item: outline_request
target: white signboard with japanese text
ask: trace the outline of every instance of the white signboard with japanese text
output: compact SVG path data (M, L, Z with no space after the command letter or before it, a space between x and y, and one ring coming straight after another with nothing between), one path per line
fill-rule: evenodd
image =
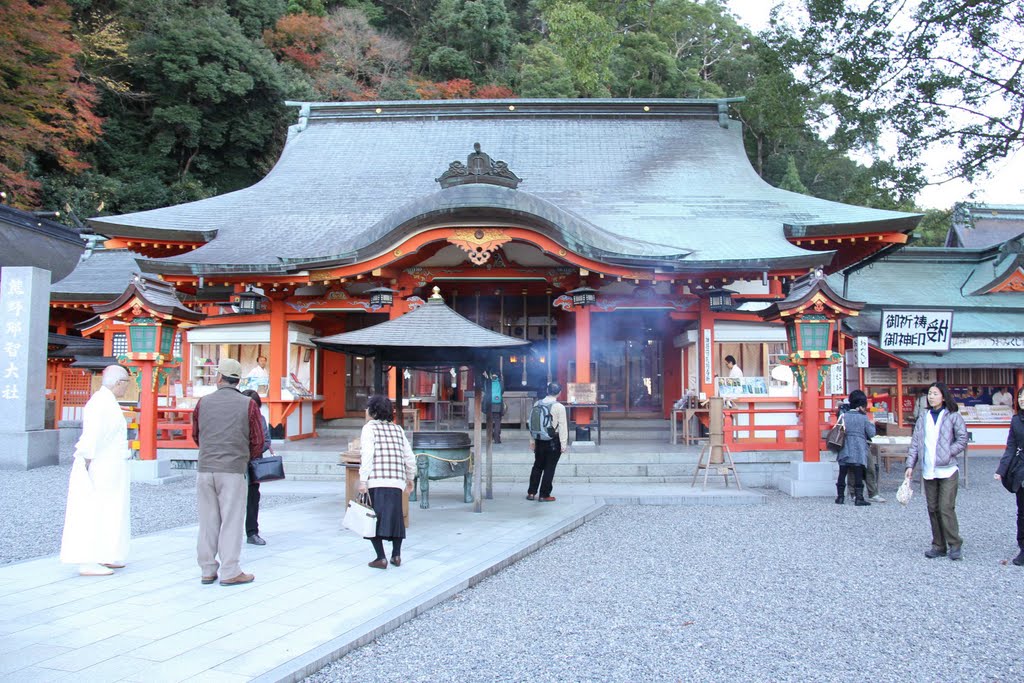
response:
M883 310L881 318L880 339L880 348L891 351L946 351L950 350L953 311L895 310Z
M712 331L709 327L703 330L703 345L702 349L703 363L703 376L705 384L711 384L713 380L712 349Z
M897 373L896 369L890 368L867 368L864 372L864 381L867 386L896 386L897 382Z
M862 336L858 336L855 341L856 345L856 364L858 368L865 368L869 367L869 342L867 337Z
M845 386L844 367L844 362L840 362L829 365L828 394L835 396L846 396Z

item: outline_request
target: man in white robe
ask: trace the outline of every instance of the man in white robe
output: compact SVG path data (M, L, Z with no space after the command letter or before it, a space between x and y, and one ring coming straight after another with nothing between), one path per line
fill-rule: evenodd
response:
M129 461L131 454L128 442L127 424L118 400L124 396L131 380L126 369L118 364L105 367L102 376L102 385L83 408L83 431L76 445L70 478L60 558L63 563L80 565L79 574L86 576L110 575L115 568L122 568L127 558L130 534L130 478Z

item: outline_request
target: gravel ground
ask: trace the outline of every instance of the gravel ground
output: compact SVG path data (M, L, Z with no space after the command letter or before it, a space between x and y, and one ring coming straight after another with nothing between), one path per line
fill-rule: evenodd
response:
M61 443L60 465L24 471L0 470L0 564L59 553L64 520L66 497L73 443ZM171 484L157 485L134 483L131 487L132 537L198 523L194 471L181 471L186 479ZM307 496L264 494L260 504L261 510L310 500Z
M827 681L857 678L873 681L1011 681L1024 679L1022 620L1024 614L1024 569L1006 563L1016 553L1013 498L991 479L996 457L971 458L971 490L960 489L958 515L965 542L963 562L922 557L931 540L926 509L919 489L906 509L893 500L898 478L885 478L882 492L891 502L861 508L835 505L831 499L794 499L772 492L765 507L616 507L516 564L309 677L306 681L407 681Z

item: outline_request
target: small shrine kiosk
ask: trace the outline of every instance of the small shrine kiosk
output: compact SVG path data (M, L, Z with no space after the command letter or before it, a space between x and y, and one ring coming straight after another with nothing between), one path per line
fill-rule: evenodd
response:
M481 401L484 385L482 373L499 366L501 357L523 352L531 342L489 331L455 312L445 304L436 285L427 302L406 315L362 330L313 339L318 347L357 356L374 357L376 372L374 383L374 393L389 393L395 397L396 423L402 424L403 403L402 382L394 382L390 393L384 380L387 368L397 369L470 368L475 389L472 409L476 463L474 470L475 511L482 512L482 498L492 498L490 429L486 432L487 491L481 488L483 447Z
M120 363L128 367L137 385L139 414L137 443L132 445L138 452L139 462L133 465L133 479L156 480L168 475L169 461L157 459L157 434L160 429L175 429L185 432L191 432L191 412L171 426L161 425L158 416L158 398L160 387L169 381L167 366L181 361L174 356L180 332L196 325L206 316L182 305L173 286L168 283L139 276L134 278L122 294L113 301L93 307L97 315L79 326L84 336L103 335L105 356L115 356ZM114 348L114 338L119 332L124 338L127 346L123 350Z

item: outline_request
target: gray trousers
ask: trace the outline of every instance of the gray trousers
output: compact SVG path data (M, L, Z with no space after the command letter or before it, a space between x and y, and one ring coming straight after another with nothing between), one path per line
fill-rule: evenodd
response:
M949 547L959 547L962 543L962 539L959 534L958 522L955 509L956 498L958 489L958 472L949 478L941 479L924 479L924 488L932 534L932 546L938 550L945 551Z
M247 481L246 474L198 472L197 477L197 495L199 526L197 550L197 558L203 577L211 577L220 574L221 579L231 579L242 573L239 562L241 551L247 495Z

